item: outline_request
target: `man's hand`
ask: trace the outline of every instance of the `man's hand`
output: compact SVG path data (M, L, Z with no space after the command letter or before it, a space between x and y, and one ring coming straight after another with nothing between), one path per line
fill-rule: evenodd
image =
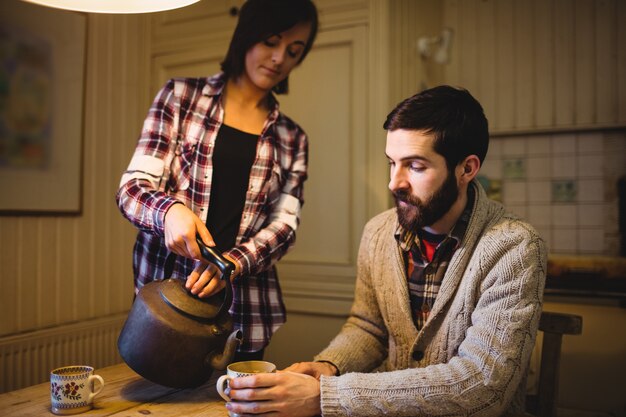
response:
M213 239L207 228L199 218L188 208L183 204L177 204L171 206L166 213L164 221L164 231L166 247L171 251L181 256L198 260L202 259L201 253L196 240L196 234L199 234L203 242L209 246L215 246Z
M291 372L284 371L276 373L266 373L231 379L227 393L232 400L226 404L227 409L242 416L261 414L274 417L311 417L321 414L320 397L320 382L312 376Z
M334 365L328 362L299 362L291 365L283 370L286 371L306 374L314 377L319 380L322 375L327 376L333 376L337 375L338 370Z

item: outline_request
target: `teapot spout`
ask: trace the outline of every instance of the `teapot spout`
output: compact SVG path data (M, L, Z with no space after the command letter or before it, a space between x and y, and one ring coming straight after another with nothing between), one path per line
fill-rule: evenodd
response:
M236 348L242 341L243 338L241 330L236 330L229 336L225 344L224 351L221 353L214 353L209 357L210 365L213 369L224 370L226 367L232 360L234 356Z

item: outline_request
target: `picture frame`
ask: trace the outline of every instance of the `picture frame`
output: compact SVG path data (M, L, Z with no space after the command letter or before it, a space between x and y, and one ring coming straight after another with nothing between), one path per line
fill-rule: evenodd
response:
M2 0L0 7L0 215L79 215L82 210L82 150L83 146L87 19L86 14L44 7L17 0Z

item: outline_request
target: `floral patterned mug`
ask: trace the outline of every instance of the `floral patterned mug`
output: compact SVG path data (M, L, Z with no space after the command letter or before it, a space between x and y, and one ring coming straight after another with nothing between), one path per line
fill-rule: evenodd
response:
M104 381L101 376L93 374L95 368L88 366L76 365L63 367L52 370L50 375L51 397L51 411L55 414L62 415L75 414L85 412L89 410L93 407L93 398L101 392L104 387ZM100 385L94 392L94 381L99 381Z

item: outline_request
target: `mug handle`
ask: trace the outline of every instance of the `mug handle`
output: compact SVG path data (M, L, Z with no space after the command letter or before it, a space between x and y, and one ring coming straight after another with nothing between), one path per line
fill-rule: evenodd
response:
M100 386L97 390L90 393L88 398L88 402L91 402L95 396L99 394L103 389L105 384L103 378L99 375L90 375L87 382L91 388L92 387L94 386L93 381L96 380L100 382Z
M216 385L216 388L219 395L226 401L231 401L231 399L224 393L226 383L233 378L226 374L224 374L218 378Z

